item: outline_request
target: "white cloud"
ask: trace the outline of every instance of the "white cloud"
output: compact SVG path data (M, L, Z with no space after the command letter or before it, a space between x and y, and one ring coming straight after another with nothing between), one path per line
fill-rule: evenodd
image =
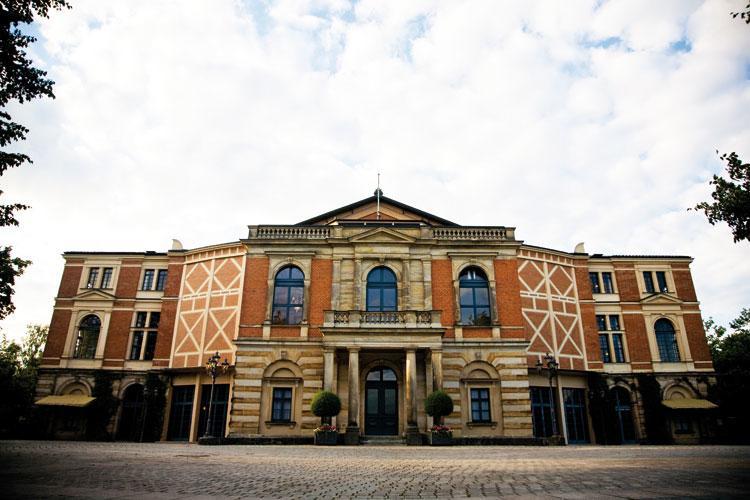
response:
M733 244L727 228L709 226L701 215L684 209L708 197L707 178L722 169L713 149L750 156L748 45L750 29L729 16L735 1L655 2L437 2L327 1L242 2L229 0L162 2L77 0L72 10L55 13L40 25L41 45L35 50L55 81L56 101L32 101L16 111L32 131L24 146L36 163L4 175L6 193L33 205L18 230L3 229L3 238L34 263L17 285L17 313L1 325L16 337L27 323L48 323L62 268L60 253L66 250L165 250L174 236L190 247L241 238L248 223L293 223L371 194L379 170L385 194L463 224L512 224L527 242L568 250L583 240L591 253L689 254L696 258L693 271L704 313L726 321L750 303L749 244Z

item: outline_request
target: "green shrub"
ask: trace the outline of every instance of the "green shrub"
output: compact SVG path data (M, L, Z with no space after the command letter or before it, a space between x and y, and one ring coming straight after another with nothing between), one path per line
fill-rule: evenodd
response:
M315 394L312 401L311 406L313 413L321 418L322 423L330 422L330 418L338 415L341 410L341 400L335 393L323 390Z
M442 422L442 418L449 415L453 412L454 406L452 398L443 390L436 390L425 399L425 410L427 414L433 417L436 423Z

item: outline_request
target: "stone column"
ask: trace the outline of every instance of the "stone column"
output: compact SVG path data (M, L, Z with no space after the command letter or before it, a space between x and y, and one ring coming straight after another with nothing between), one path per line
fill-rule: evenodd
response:
M413 349L408 349L406 353L405 387L406 397L406 412L407 422L406 437L407 445L421 445L421 436L418 429L417 421L416 384L417 380L416 357L416 351Z
M327 391L333 391L334 371L335 349L331 348L323 348L324 366L324 372L323 389Z
M442 350L436 349L431 350L431 359L433 374L432 372L433 382L433 390L441 390L443 384L442 361Z
M346 445L359 445L359 425L358 427L360 393L359 386L359 348L349 348L348 394L348 420L345 438Z

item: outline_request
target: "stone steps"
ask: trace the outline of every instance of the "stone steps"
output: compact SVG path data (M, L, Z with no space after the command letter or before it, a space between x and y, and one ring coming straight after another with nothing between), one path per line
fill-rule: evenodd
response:
M361 439L361 444L365 446L405 446L405 442L403 438L399 436L363 436Z

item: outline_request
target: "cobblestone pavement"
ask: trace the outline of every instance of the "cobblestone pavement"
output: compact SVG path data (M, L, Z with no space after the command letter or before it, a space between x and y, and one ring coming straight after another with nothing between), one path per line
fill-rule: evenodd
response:
M585 498L747 497L750 484L750 447L703 446L689 447L626 446L618 447L579 446L557 447L453 447L449 448L365 446L357 447L269 446L206 446L160 443L156 444L4 441L0 442L0 495L4 498L302 498L429 498L518 496L522 497Z

